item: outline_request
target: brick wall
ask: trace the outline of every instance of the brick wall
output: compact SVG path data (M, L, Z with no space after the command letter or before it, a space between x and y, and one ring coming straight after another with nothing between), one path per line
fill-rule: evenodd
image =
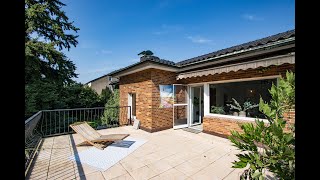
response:
M173 127L172 112L172 108L159 108L160 102L160 97L159 84L163 85L176 83L176 74L171 72L161 70L153 69L149 69L121 77L119 85L120 93L120 106L128 106L128 93L136 93L136 118L140 120L140 127L141 129L149 132L153 132L171 128ZM120 115L121 125L126 124L127 120L126 119L127 117L123 115Z
M283 117L287 122L286 127L286 131L289 131L290 127L294 124L295 124L295 110L290 110L292 111L284 112L284 117Z
M203 121L203 132L206 133L226 138L230 135L231 135L230 130L235 130L239 132L243 132L241 129L239 125L243 124L244 123L251 123L255 124L255 122L246 121L242 120L238 120L234 118L231 117L233 116L227 117L222 117L204 116ZM295 123L295 111L291 111L284 113L284 119L287 120L287 124L285 130L284 128L285 133L289 131L289 126Z
M168 85L176 83L176 73L161 70L153 69L151 74L152 76L152 130L149 132L153 132L171 128L173 127L173 113L172 108L159 108L160 102L160 94L159 85L164 85L168 84Z
M178 83L194 83L201 82L218 81L223 80L240 79L245 78L260 77L276 75L280 75L284 77L287 70L295 71L295 65L289 64L284 64L279 66L270 66L266 68L261 68L244 70L240 70L236 72L223 73L201 77L190 78L179 80ZM220 118L208 116L205 116L203 120L203 132L217 135L222 137L226 137L231 134L230 130L242 131L241 130L238 124L244 123L248 123L248 121L242 121L233 119L231 115L229 118ZM290 119L289 122L290 123L294 122L295 118L294 117L294 113L290 112L289 114L284 114L285 118ZM291 114L291 118L287 117Z
M285 75L286 70L292 70L294 73L294 65L289 64L285 64L280 66L271 66L264 68L241 70L234 72L224 73L200 77L183 79L178 81L176 79L176 73L155 69L149 69L121 77L119 85L120 93L120 106L128 106L128 93L136 93L136 117L141 121L140 128L149 132L153 132L171 128L173 127L173 115L172 108L159 108L160 102L160 96L159 85L173 84L175 83L184 84L204 82L226 80L246 78L269 76L278 74ZM204 117L204 132L211 133L215 133L223 135L229 135L230 129L240 130L237 123L241 123L244 121L239 121L220 119L214 119L212 122L212 118ZM127 124L127 114L123 113L123 115L120 114L121 124ZM183 94L178 99L184 99ZM182 111L177 113L177 115L181 113L185 113Z
M152 86L151 75L152 69L147 69L149 70L146 70L131 74L120 78L119 86L120 94L120 106L128 106L128 94L131 93L136 93L136 118L140 120L140 125L142 129L151 129L152 127ZM120 124L123 125L127 123L127 115L123 114L120 114Z
M242 132L241 127L240 129L239 124L246 123L250 122L248 121L236 120L234 118L230 117L231 118L225 117L227 118L221 117L216 117L208 116L204 116L203 121L203 132L206 133L215 135L226 138L227 136L231 135L230 130L235 130L241 132Z

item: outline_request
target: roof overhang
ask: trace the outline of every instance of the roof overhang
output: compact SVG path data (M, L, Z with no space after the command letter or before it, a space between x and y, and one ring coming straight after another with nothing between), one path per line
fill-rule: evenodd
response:
M177 75L177 79L191 78L194 77L205 76L223 73L223 72L228 73L226 72L234 71L252 69L260 67L267 67L273 65L279 65L287 63L291 64L295 64L295 54L293 51L292 53L284 55L276 56L268 58L260 59L252 61L247 62L237 63L229 65L221 66L216 67L202 70L186 72L184 73L180 73Z
M170 66L163 64L152 61L146 61L139 63L131 67L125 68L124 70L110 74L107 74L113 77L120 78L118 77L125 76L131 74L148 69L155 68L153 69L158 69L173 72L177 72L178 70L178 68L173 66Z
M235 60L244 59L269 53L278 52L278 51L293 48L295 47L295 37L291 37L293 38L286 39L260 46L251 48L244 50L237 51L216 57L210 58L200 61L181 66L179 72L190 71L193 69L204 67L212 66L213 65L218 64L235 61Z

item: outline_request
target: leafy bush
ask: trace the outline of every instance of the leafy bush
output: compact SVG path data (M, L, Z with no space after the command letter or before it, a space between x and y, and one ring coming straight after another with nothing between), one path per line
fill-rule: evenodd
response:
M97 128L99 125L99 123L95 121L88 121L87 123L93 128Z
M280 78L278 85L278 87L273 84L269 91L272 98L269 104L265 102L260 97L259 110L265 114L269 122L269 125L265 125L263 121L256 119L256 125L249 123L244 124L240 126L244 133L240 133L236 131L231 131L232 135L228 137L235 147L245 152L246 153L236 155L240 160L233 162L233 168L245 168L249 163L249 168L245 170L240 179L264 179L264 170L268 170L276 175L279 179L295 179L295 132L294 127L284 132L286 122L283 118L283 113L295 107L295 78L293 72L286 72L286 79ZM259 144L261 148L257 148Z
M119 120L119 91L120 90L116 89L108 101L105 106L104 114L101 119L102 123L102 124L106 125L117 124Z
M95 91L88 87L87 87L80 83L73 83L63 86L57 86L53 83L49 81L45 80L41 80L33 83L31 83L25 86L25 118L29 117L40 110L53 109L78 108L83 108L100 107L104 105L101 101L99 95Z
M100 95L100 102L104 105L106 104L111 97L112 96L112 92L107 86L104 90L103 88L102 91Z

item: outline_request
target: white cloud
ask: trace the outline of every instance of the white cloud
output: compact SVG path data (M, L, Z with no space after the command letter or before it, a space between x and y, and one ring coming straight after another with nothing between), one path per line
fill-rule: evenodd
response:
M109 50L101 50L101 53L104 54L111 54L113 52Z
M247 20L252 21L256 21L263 20L263 19L254 15L250 14L244 14L242 17Z
M94 74L102 72L105 72L114 69L111 67L104 67L106 68L101 68L90 70L86 72L82 73L83 74Z
M96 54L111 54L113 52L110 50L103 50L105 49L98 51L97 50Z
M167 34L169 32L167 31L156 31L151 34L158 35Z
M178 25L172 25L162 24L160 28L159 29L159 30L153 32L152 34L157 35L167 34L168 33L181 31L183 28L182 26Z
M193 43L204 44L211 44L212 42L212 40L199 36L187 36L187 39L190 39Z
M94 43L87 41L80 41L79 43L79 47L83 49L90 49L95 47Z

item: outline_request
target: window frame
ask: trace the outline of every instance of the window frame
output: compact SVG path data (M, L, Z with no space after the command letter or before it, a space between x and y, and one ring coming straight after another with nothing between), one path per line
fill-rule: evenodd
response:
M272 79L276 79L276 85L278 85L279 79L282 76L280 75L272 75L274 76L255 77L251 78L235 79L218 81L206 82L204 85L204 116L225 118L233 120L239 120L252 121L254 122L256 118L248 117L244 117L228 115L218 114L210 113L210 85L215 84L220 84L236 82L242 82L259 80ZM262 120L265 122L269 122L265 119L259 119Z

